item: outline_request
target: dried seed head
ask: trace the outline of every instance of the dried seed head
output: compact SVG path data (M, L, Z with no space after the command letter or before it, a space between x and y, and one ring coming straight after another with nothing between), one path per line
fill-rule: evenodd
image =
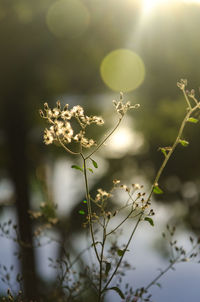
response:
M61 104L59 100L56 102L56 104L58 109L60 110L61 108Z
M48 103L46 101L44 104L44 109L47 110L49 109Z
M44 118L45 117L44 113L40 108L39 113L42 118Z
M120 183L120 180L114 179L113 182L114 186L115 185Z

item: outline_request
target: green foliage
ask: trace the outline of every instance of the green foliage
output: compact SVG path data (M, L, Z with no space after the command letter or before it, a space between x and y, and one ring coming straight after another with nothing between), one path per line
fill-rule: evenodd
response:
M119 296L123 299L125 299L125 297L121 290L117 287L111 287L106 289L107 290L113 290L118 293Z
M126 250L124 249L125 250L118 249L117 252L118 256L121 256L119 257L123 256Z
M78 170L81 170L79 171L83 172L83 170L80 166L76 165L72 165L71 168Z
M90 159L92 162L92 163L95 168L98 168L98 166L97 162L90 158Z
M187 122L193 123L197 123L198 121L199 120L193 117L189 117L191 118L188 118Z
M160 189L158 185L155 185L153 189L153 192L156 194L163 194L163 192L161 188Z
M181 140L180 138L179 142L182 146L187 147L189 144L189 142L185 140Z
M154 226L154 222L152 218L148 217L147 218L146 216L144 220L148 222L150 222L148 223L152 226Z
M84 215L85 215L85 211L83 210L79 210L79 214Z

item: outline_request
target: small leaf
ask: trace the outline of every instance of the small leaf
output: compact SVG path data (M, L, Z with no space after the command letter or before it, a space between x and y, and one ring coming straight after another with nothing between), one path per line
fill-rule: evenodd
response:
M149 222L151 226L154 226L154 222L152 218L148 217L147 218L146 216L144 220Z
M120 249L118 250L117 251L118 256L123 256L125 252L125 249L123 250Z
M92 173L94 173L92 169L90 168L87 169Z
M106 262L106 270L105 273L107 277L108 275L108 274L111 268L111 263L110 262Z
M162 288L162 285L161 284L157 282L156 285L160 288Z
M198 119L194 118L195 117L192 117L188 118L187 122L196 123L198 122Z
M79 210L79 214L84 215L85 213L85 211L83 210Z
M71 168L79 170L82 172L83 172L83 170L80 166L76 165L72 165Z
M86 204L87 204L87 200L83 200L83 203Z
M158 185L155 185L153 191L155 194L163 194L162 188L161 190Z
M92 163L95 168L98 168L98 166L97 162L92 159L91 158Z
M160 148L161 152L163 153L165 157L167 156L167 152L166 152L165 148Z
M125 297L121 290L117 287L113 287L105 289L108 290L113 290L117 292L122 299L125 299Z
M185 140L179 140L179 142L182 146L187 147L189 144L189 142Z

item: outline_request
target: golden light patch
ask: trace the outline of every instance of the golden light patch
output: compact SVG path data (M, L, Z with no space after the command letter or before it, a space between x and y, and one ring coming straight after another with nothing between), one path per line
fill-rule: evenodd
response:
M119 91L128 92L133 90L140 86L144 80L145 74L145 67L143 62L139 55L130 50L126 49L119 49L113 51L106 56L103 60L101 64L100 69L101 76L105 84L110 88L115 91Z

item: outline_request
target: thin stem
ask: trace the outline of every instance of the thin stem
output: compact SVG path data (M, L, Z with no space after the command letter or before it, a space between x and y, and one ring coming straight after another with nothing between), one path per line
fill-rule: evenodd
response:
M66 144L62 144L64 143L58 138L58 140L62 147L68 152L73 155L80 155L80 152L76 152L72 151L68 148L64 145Z
M92 214L90 198L88 182L87 175L86 158L84 157L82 153L80 153L80 154L83 159L84 175L85 185L86 191L86 195L88 210L88 219L90 230L91 235L94 248L94 249L98 262L100 262L100 260L96 246L94 235L92 220L91 221Z
M152 195L155 184L157 184L164 169L168 161L175 149L179 142L186 123L191 114L198 108L200 108L200 104L198 103L195 107L191 108L191 105L189 111L184 118L180 128L176 139L171 149L165 158L160 168L157 173L150 192L146 202L146 204L148 203ZM124 251L126 251L140 222L144 213L143 210L139 215L138 219L133 230L125 248ZM114 271L104 288L102 292L106 290L109 284L113 278L117 271L120 265L122 260L125 253L126 252L124 252L119 261Z
M179 255L173 260L171 260L170 264L162 271L144 288L144 292L148 292L146 291L157 282L168 270L172 268L174 264L180 262L181 260L181 256L183 255ZM187 258L187 255L191 254L193 250L195 250L198 245L197 243L196 245L194 245L190 251L189 250L187 254L186 255Z
M179 257L178 257L172 261L166 268L166 269L160 272L161 273L156 276L158 277L156 277L145 287L144 291L146 291L160 279L167 271L171 269L174 264L178 261Z
M84 159L86 159L90 158L103 144L107 141L109 137L113 134L120 124L122 120L123 116L121 117L120 117L118 122L111 132L103 139L101 143L99 143L99 145Z
M99 278L100 276L99 281L99 286L98 301L99 302L101 301L102 293L102 270L103 266L102 268L103 261L104 249L106 238L105 220L105 219L104 217L103 230L103 235L102 246L100 258L100 263L99 263L100 265Z
M182 90L185 98L188 105L190 111L192 108L190 102L187 95L185 91L185 88Z
M135 210L131 210L129 214L122 220L120 224L119 224L112 230L108 233L105 235L107 236L111 234L117 230L131 215L134 211ZM139 215L138 213L137 215L133 216L135 217Z
M141 214L139 218L137 221L133 230L125 247L124 252L120 258L118 264L117 264L115 269L111 276L107 282L105 286L102 291L102 293L105 291L115 275L122 261L126 251L127 251L128 248L131 241L136 230L141 219L141 215L142 216Z
M176 139L170 151L169 151L162 164L156 175L155 179L152 186L151 190L147 199L147 201L148 203L152 195L153 191L153 190L155 186L158 182L163 171L169 159L174 151L176 147L179 143L181 137L186 123L192 113L198 108L199 108L199 104L198 103L195 107L191 108L189 112L188 112L183 120L180 128Z

